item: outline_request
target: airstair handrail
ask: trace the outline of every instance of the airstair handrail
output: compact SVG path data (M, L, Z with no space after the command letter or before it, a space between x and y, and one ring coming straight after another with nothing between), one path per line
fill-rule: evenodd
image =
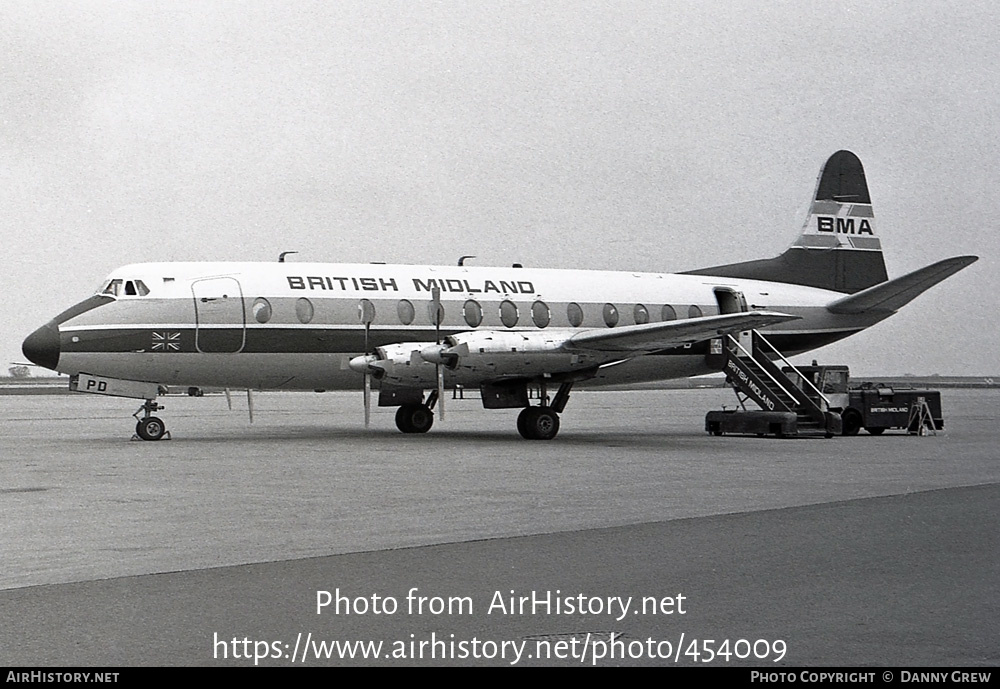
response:
M803 375L801 371L793 364L763 336L760 332L755 330L754 333L757 335L761 342L765 344L788 366L818 395L825 405L824 411L830 410L830 400L814 385L810 379Z
M791 392L779 381L764 367L760 365L760 368L768 377L782 392L793 400L797 400L795 394ZM737 338L735 338L731 335L726 335L737 347L745 353L750 360L756 362L751 352L748 352L742 345Z

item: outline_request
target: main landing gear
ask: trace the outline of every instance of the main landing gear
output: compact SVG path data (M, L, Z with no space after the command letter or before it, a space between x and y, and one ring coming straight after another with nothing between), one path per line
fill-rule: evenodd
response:
M151 414L165 408L154 400L146 400L144 403L133 415L137 420L137 422L133 439L140 439L148 441L154 441L164 439L170 439L170 433L166 429L164 422ZM142 418L138 417L141 412L143 414Z
M433 424L434 416L431 410L427 405L421 404L407 404L399 407L395 417L396 424L400 431L404 433L425 433L430 430Z
M517 421L517 429L523 438L531 440L552 440L557 434L560 427L559 413L565 408L573 382L565 382L561 384L557 393L549 406L544 381L540 388L541 406L527 406L519 413Z
M523 409L518 416L517 423L517 429L523 438L531 440L549 440L555 437L558 432L560 423L558 414L550 407L546 406L529 407Z
M404 433L425 433L429 431L433 424L434 419L433 408L437 402L438 394L436 389L429 394L426 403L416 403L404 404L398 408L395 418L396 424L400 431Z

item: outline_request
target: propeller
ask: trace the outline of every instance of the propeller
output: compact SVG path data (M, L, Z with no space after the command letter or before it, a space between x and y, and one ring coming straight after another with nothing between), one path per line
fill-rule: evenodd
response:
M367 363L371 354L370 345L370 330L371 324L374 319L374 306L368 300L362 300L359 305L359 315L364 325L364 355L366 364L364 367L363 391L365 428L369 428L370 424L371 408L371 370Z
M432 294L434 318L436 335L436 344L440 350L441 340L440 328L442 317L442 308L440 298L440 289L436 284L432 289ZM444 386L444 369L440 363L435 364L437 383L437 402L439 406L440 414L440 418L444 421L445 415Z
M366 365L364 373L363 386L364 412L365 428L367 429L370 425L371 380L371 374L370 370ZM369 352L369 341L370 323L365 323L365 337L364 350L366 357Z

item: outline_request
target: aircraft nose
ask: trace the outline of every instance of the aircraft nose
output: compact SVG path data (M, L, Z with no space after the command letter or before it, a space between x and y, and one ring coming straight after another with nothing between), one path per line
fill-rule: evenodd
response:
M30 361L40 366L54 370L56 369L60 356L60 342L58 326L54 322L50 321L29 335L22 344L22 352Z

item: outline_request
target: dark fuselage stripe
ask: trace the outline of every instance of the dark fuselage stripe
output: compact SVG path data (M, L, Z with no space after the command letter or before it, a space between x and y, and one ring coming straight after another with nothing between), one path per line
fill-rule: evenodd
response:
M168 354L197 353L300 354L355 354L365 351L365 332L361 329L272 328L219 328L205 329L164 327L160 329L136 329L116 328L77 330L62 333L61 350L65 353L121 353L146 352ZM820 347L854 334L856 329L811 333L766 333L769 340L781 352L801 352ZM370 351L379 346L403 342L435 342L435 330L371 329L366 347ZM661 355L688 355L708 353L709 343L704 341L685 347L681 346L655 352ZM441 330L441 337L468 330Z

